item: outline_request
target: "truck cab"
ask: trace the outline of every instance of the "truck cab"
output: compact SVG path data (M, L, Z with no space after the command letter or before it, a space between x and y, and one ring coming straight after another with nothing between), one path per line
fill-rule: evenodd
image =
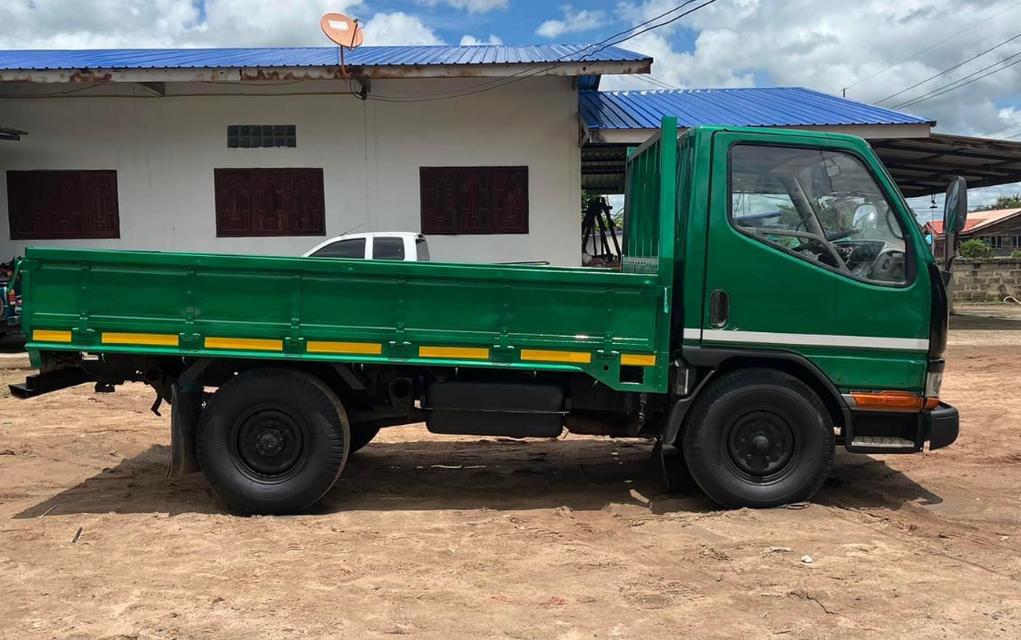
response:
M144 381L172 405L171 475L201 470L233 509L248 513L289 513L309 507L331 488L351 453L368 444L380 428L422 421L432 433L551 438L566 428L575 433L649 439L654 461L668 487L693 485L725 507L770 507L811 499L831 471L836 446L863 453L912 453L951 445L958 435L959 413L939 399L949 314L944 279L896 185L866 142L848 135L784 130L702 127L679 132L674 118L665 118L660 132L629 153L625 200L625 235L620 270L379 260L238 256L29 248L22 264L26 344L40 372L11 391L21 398L88 381L107 391L127 381ZM968 204L960 179L947 199L949 229L962 227Z

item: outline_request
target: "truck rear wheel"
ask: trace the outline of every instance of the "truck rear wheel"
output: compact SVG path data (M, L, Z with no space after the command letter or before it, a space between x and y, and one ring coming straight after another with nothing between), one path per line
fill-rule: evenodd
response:
M816 393L800 380L784 372L770 369L749 369L726 374L709 387L696 402L684 434L682 450L692 476L709 498L725 507L743 507L764 508L808 500L819 490L831 470L834 453L834 433L829 415Z
M334 484L345 464L351 441L347 416L336 395L317 379L305 373L284 369L262 368L241 373L222 386L210 399L201 417L196 436L197 458L208 480L234 512L248 514L284 514L302 511L318 501Z

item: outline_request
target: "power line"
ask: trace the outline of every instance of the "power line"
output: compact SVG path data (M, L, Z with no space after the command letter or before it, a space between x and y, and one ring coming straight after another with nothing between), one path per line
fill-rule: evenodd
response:
M576 51L559 57L549 66L523 70L505 78L487 82L468 89L405 97L399 96L383 96L370 94L367 99L387 102L422 102L452 99L481 93L506 86L540 74L556 66L556 62L570 56L578 55ZM671 9L630 28L619 32L584 49L593 49L578 57L579 62L612 46L616 46L647 32L672 24L682 18L718 1L719 0L704 0L701 4L661 22L657 21L696 2L698 0L688 0Z
M686 1L664 12L628 29L617 32L598 42L588 45L580 50L575 52L566 53L552 60L552 65L545 67L533 66L517 72L506 77L484 82L476 85L473 89L479 89L495 84L501 86L509 79L528 74L524 77L531 77L531 72L537 70L535 75L556 66L556 64L568 57L581 54L578 59L582 60L596 52L594 51L585 51L607 43L616 38L626 34L631 31L663 18L696 1L697 0L686 0ZM400 96L387 96L377 94L368 98L381 101L403 101L407 100L440 98L449 95L453 97L460 97L457 94L465 90L449 90L427 94L422 94L405 98Z
M1015 40L1021 37L1021 32L991 47L940 72L895 93L889 95L877 101L876 104L880 104L920 86L927 83L932 80L947 74L961 67L974 60L1006 45Z
M927 101L971 84L1020 63L1021 59L1013 60L1021 55L1021 51L976 71L964 77L937 88L924 95L914 98L894 106L894 109L907 107ZM991 69L1000 65L1004 65L997 69Z
M683 90L683 88L660 80L648 74L635 74L633 77L663 89L674 90Z
M616 46L650 31L669 25L719 0L704 0L701 4L661 22L657 22L700 0L687 0L670 9L629 28L615 33L600 41L586 46L579 50L566 53L548 62L533 66L505 77L488 81L463 90L452 90L414 96L389 96L373 94L366 95L365 99L396 103L403 102L422 102L444 100L463 97L496 89L539 75L555 67L566 58L574 57L579 62L612 46ZM50 94L15 96L10 94L0 98L59 97L93 88L105 82L102 82L69 91ZM652 79L660 85L674 89L680 88ZM309 92L308 95L329 95L330 92ZM115 95L105 96L86 96L81 97L140 97ZM306 95L297 93L289 94L258 94L263 95ZM350 94L360 97L352 88ZM222 94L226 95L245 95L243 94Z
M1021 5L1021 2L1017 2L996 13L959 31L899 61L894 63L871 75L858 80L842 89L842 94L846 96L847 90L876 77L904 63L914 59L925 53L932 50L949 41L954 39L975 28Z
M980 134L979 133L979 137L986 137L998 135L1009 130L1012 130L1016 128L1021 128L1021 121L1017 121L998 129Z

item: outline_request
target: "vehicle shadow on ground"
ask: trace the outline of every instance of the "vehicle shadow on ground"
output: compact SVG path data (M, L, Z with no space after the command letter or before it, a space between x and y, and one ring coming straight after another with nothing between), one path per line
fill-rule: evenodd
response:
M950 331L963 330L1006 331L1021 331L1021 318L1008 318L985 315L977 311L967 311L950 316Z
M24 353L25 341L24 337L19 334L15 335L5 335L0 338L0 354L17 354Z
M575 510L601 510L613 505L641 506L658 515L673 512L707 512L719 509L696 489L674 494L667 493L650 458L651 444L639 441L566 440L550 441L485 440L476 442L439 440L395 443L374 443L352 456L339 482L310 513L320 514L348 511L457 510L477 509L522 510L568 507ZM16 518L79 513L226 513L201 473L174 479L164 478L170 448L157 445L16 514ZM816 499L817 503L844 508L884 507L898 510L906 502L939 503L941 498L874 457L840 453L831 478Z

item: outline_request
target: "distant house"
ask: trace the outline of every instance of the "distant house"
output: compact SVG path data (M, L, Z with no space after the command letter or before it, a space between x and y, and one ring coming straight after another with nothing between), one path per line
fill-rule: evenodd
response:
M997 256L1007 256L1016 250L1021 250L1021 208L969 212L966 226L960 235L962 241L977 238L989 245ZM933 253L938 258L943 258L945 249L945 240L943 221L933 221L926 224L924 228L925 233L933 237Z

